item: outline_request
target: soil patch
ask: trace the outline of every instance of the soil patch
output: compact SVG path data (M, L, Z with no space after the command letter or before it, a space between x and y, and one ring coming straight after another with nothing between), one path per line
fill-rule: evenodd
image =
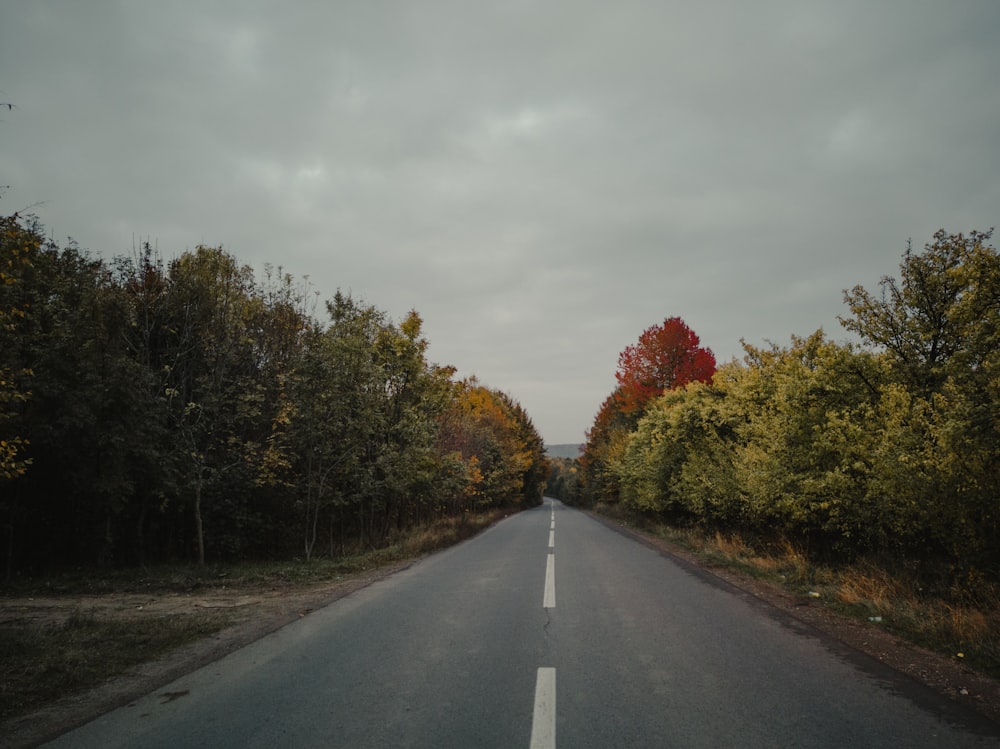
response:
M159 659L145 663L93 689L61 699L43 708L0 725L0 748L33 747L52 739L109 711L124 705L167 684L337 600L411 565L411 560L343 577L337 581L307 585L249 586L222 586L187 594L172 593L152 594L119 593L41 597L0 597L0 625L61 626L74 617L85 616L122 621L136 620L149 616L180 615L191 617L225 617L226 627L212 635L172 651Z

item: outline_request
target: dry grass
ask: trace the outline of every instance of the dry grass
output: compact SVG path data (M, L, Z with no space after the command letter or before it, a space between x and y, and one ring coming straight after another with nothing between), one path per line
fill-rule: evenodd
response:
M863 562L843 567L836 571L836 599L846 611L870 618L879 617L881 622L892 631L947 655L961 658L994 675L1000 675L1000 586L980 581L974 591L953 587L947 596L925 591L918 580L904 573L895 573L871 562Z
M387 554L399 554L398 558L403 559L420 556L455 544L473 536L496 522L510 512L502 510L495 510L474 515L470 514L453 518L442 518L429 525L408 532L395 544L386 550Z
M169 616L124 621L77 612L62 624L18 626L10 623L0 626L0 661L5 665L0 683L0 722L76 691L98 684L143 662L151 660L170 650L217 631L229 623L227 611L198 616Z
M851 617L876 622L896 635L952 658L959 658L983 673L1000 678L1000 585L977 575L950 585L947 589L930 591L911 571L893 565L892 560L870 559L839 566L824 565L812 561L793 543L786 539L765 544L734 533L707 534L695 529L679 529L622 516L616 519L637 526L694 553L709 564L735 570L782 586L799 595L812 595L819 602Z
M86 690L181 646L240 622L245 613L237 608L197 609L185 614L126 616L110 611L70 611L68 616L42 622L21 616L0 620L0 723L75 692ZM350 554L340 558L196 566L178 565L129 570L71 570L42 579L21 579L1 592L13 600L34 596L69 601L75 596L122 594L203 594L218 590L247 592L276 590L290 593L417 557L469 538L498 520L504 513L498 511L464 518L446 519L399 534L384 548Z
M913 594L912 586L885 570L873 565L854 565L840 570L835 593L837 600L848 608L855 608L869 616L886 615L891 611L898 611L903 603L907 609L914 608L919 605L919 601Z

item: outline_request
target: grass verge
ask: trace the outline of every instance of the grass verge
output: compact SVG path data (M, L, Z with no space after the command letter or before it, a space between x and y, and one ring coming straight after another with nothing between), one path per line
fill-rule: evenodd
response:
M195 639L214 633L229 623L228 612L216 612L195 616L180 615L123 621L77 612L63 623L31 626L3 625L0 629L0 659L4 664L4 674L0 682L0 722L24 713L71 693L96 685L141 663L155 658Z
M42 578L14 580L0 591L8 601L45 597L58 609L60 598L68 603L47 622L7 615L0 623L0 724L62 698L87 690L184 645L246 620L247 611L233 608L199 608L164 616L125 616L112 610L65 610L73 597L124 594L158 595L226 592L235 595L263 590L291 593L418 557L469 538L499 520L506 512L496 511L463 518L447 518L394 535L383 548L349 553L339 558L207 565L167 565L149 568L114 570L73 569Z

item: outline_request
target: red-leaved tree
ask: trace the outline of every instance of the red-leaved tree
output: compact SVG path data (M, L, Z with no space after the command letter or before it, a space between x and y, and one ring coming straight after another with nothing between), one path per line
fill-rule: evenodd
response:
M677 388L694 381L709 382L716 370L716 360L711 350L700 346L700 338L678 317L666 318L661 325L652 326L643 332L636 344L629 346L620 353L616 378L620 388L621 408L626 412L642 411L648 401L669 389Z

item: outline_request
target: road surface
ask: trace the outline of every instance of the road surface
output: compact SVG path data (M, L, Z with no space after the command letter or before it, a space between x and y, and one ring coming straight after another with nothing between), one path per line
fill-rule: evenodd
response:
M749 747L1000 747L1000 728L751 598L735 592L557 501L546 498L544 505L512 516L475 538L425 559L406 570L355 593L259 641L56 740L51 747L262 747L439 747L472 748Z

